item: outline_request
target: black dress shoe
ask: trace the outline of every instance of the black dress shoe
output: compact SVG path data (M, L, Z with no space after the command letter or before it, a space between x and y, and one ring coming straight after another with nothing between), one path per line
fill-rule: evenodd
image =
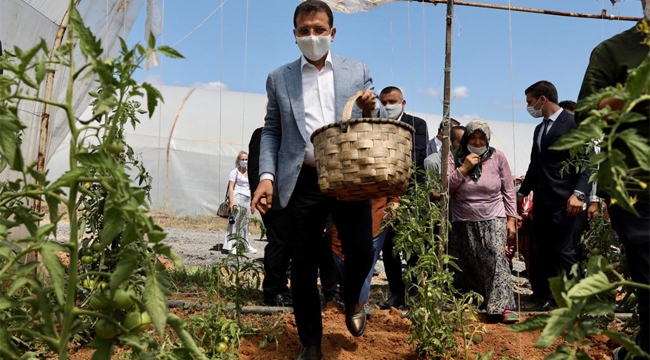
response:
M285 294L278 294L271 298L265 298L264 303L264 304L269 306L286 307L292 307L293 303L292 298Z
M321 346L319 345L317 346L309 346L303 347L303 348L297 360L320 360L322 359L322 355Z
M393 307L400 309L404 307L404 299L396 296L391 296L387 301L383 302L383 301L378 303L377 306L381 309L387 310Z
M557 308L557 304L552 300L545 300L540 306L539 311L542 311L547 312Z
M348 312L346 309L346 315L345 319L346 325L349 331L353 336L358 337L364 333L366 325L366 314L363 306L360 302L355 305L353 310Z

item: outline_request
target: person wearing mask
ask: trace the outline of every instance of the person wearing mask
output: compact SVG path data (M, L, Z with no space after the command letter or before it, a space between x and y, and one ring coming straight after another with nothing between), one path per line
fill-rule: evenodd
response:
M324 196L319 189L311 136L316 129L342 119L344 106L350 97L356 96L352 118L386 118L386 112L374 95L372 79L365 64L333 54L328 50L337 33L333 25L333 13L325 1L307 0L297 5L293 18L293 36L302 54L300 58L271 72L267 79L267 110L260 148L260 182L254 194L252 207L265 214L274 205L273 198L278 197L277 206L287 210L292 228L289 236L292 252L291 286L297 331L303 347L298 360L319 359L323 357L321 346L323 332L319 294L317 285L319 249L321 249L325 224L330 213L338 230L345 254L344 304L346 325L352 336L362 336L366 325L366 316L359 298L362 285L372 263L371 202L367 201L346 202Z
M242 250L246 253L256 254L257 250L248 241L249 234L250 204L251 198L250 188L247 169L248 165L248 154L244 151L240 151L236 159L236 167L231 172L229 176L228 190L229 206L231 215L229 219L226 236L222 250L225 252L239 252Z
M516 195L508 162L504 154L498 150L489 146L491 134L488 124L480 120L473 120L468 123L459 148L453 151L449 159L448 175L449 181L450 209L452 226L449 248L450 254L457 258L457 264L461 271L456 273L458 288L467 291L472 290L482 295L485 300L483 305L490 317L499 317L503 323L513 323L519 320L518 314L514 312L515 306L514 297L510 284L510 273L507 263L505 250L507 240L515 237L516 231L517 209L515 203Z
M264 303L269 306L291 307L293 304L288 286L288 277L287 272L290 262L290 250L288 245L286 232L289 228L286 219L285 213L280 209L274 209L261 216L266 232L267 243L264 249L264 278L262 283ZM253 132L249 145L249 179L251 192L254 192L259 183L259 155L262 126Z
M533 292L533 300L537 301L540 309L546 311L550 310L556 306L550 289L549 278L560 276L564 272L569 275L572 266L576 263L576 247L586 218L587 196L593 185L589 184L590 169L578 173L572 168L563 173L564 162L572 158L570 152L549 149L557 140L577 126L573 115L558 106L558 95L555 86L547 81L539 81L528 87L525 91L528 113L535 118L543 118L543 122L535 128L530 163L518 195L517 203L521 215L523 198L534 191L533 208L534 217L532 238L530 239L531 285Z
M428 142L427 149L427 156L441 151L442 147L443 135L444 125L445 125L443 121L441 121L438 130L436 137L435 137ZM452 118L449 119L451 127L458 126L460 125L460 122Z
M650 18L650 3L646 0L642 0L641 4L644 11L644 19L640 20L634 27L604 41L595 47L591 54L578 97L578 104L590 96L607 87L625 83L629 70L636 68L649 57L650 47L644 42L648 37L637 29L647 28ZM647 188L636 182L626 182L626 189L632 195L638 197L634 207L639 215L635 216L612 203L604 193L612 226L624 246L629 272L633 281L644 284L650 284L650 193ZM636 343L645 353L650 353L650 291L637 288L639 323L639 331L636 337ZM627 124L620 124L618 132L633 130L647 142L650 135L650 102L646 100L637 104L632 110L646 118L642 120ZM614 150L622 152L625 156L625 162L629 168L637 168L638 164L632 151L623 140L614 142ZM608 97L599 102L598 109L608 106L613 110L620 110L626 105L622 100ZM628 354L627 349L621 347L614 350L614 360L625 359ZM650 181L650 172L646 170L635 174L635 177L646 184ZM577 113L577 121L581 122L588 118L591 108ZM602 148L603 153L609 149Z
M412 188L416 182L422 184L425 182L424 163L427 153L426 152L428 136L427 124L423 119L405 113L406 100L404 99L402 91L398 87L392 86L388 86L380 92L379 99L386 109L388 118L403 121L414 127L412 158L415 172L412 175L408 188ZM405 286L402 276L402 261L399 254L394 254L393 229L389 228L379 237L375 237L375 240L382 240L374 242L375 246L380 245L382 246L377 250L383 252L383 260L389 287L390 296L388 300L380 302L377 305L382 309L388 309L392 307L398 308L404 306L405 290ZM412 256L407 261L408 266L414 266L417 262L417 256Z

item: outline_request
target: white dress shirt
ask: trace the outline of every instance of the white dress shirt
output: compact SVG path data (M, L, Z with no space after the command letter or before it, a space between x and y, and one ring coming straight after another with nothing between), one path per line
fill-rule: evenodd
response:
M306 129L308 136L312 135L314 131L321 127L336 121L335 98L333 66L331 58L331 53L328 52L324 66L320 71L306 60L304 56L301 57L302 86L305 115ZM306 149L306 154L304 164L310 166L315 166L314 151L312 142L308 142Z
M547 118L547 119L551 120L548 124L547 128L546 129L546 133L548 133L559 116L560 114L563 110L561 107L560 109ZM537 142L538 145L541 150L541 143L542 137L546 134L542 134L544 128L542 123L542 127L538 135Z

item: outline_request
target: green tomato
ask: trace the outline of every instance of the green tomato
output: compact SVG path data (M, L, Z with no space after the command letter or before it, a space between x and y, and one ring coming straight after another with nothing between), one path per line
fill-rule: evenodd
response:
M139 333L145 330L149 327L151 323L151 319L149 314L146 311L144 312L135 311L128 314L125 319L123 323L124 327L131 332L135 333Z
M92 247L92 250L98 252L102 250L103 248L99 242L94 242L91 247Z
M84 279L82 283L83 287L85 288L92 289L90 290L94 289L96 284L94 280L90 279Z
M96 294L91 297L90 304L89 302L90 307L96 310L103 310L109 307L109 303L108 299L107 299L102 296L98 294Z
M124 151L124 144L120 141L116 141L108 144L107 143L106 150L110 153L116 155L118 155Z
M127 290L121 289L123 288L118 288L114 295L113 300L117 309L125 310L131 308L134 304L132 297L136 297L136 292L131 289Z
M119 327L114 323L108 321L104 319L100 319L95 326L95 332L98 337L102 339L111 339L115 337L119 332Z
M90 264L94 261L93 256L85 255L81 257L81 262L85 264Z
M223 353L227 351L228 349L228 345L224 342L220 342L217 346L216 350L217 350L218 353Z

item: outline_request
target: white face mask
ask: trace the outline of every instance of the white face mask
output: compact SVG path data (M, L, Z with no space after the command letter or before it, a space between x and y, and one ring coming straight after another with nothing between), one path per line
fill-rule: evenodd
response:
M296 37L296 41L301 52L306 58L312 61L318 61L329 51L331 43L331 31L330 34L323 36L317 36L313 35L300 37Z
M403 107L401 103L398 103L394 104L389 104L385 105L385 108L387 113L387 117L391 119L397 119L402 112L403 111Z
M542 110L543 106L539 109L535 109L535 107L539 102L540 101L539 98L535 104L531 106L527 106L527 110L530 115L535 118L539 118L544 116L543 115Z
M241 160L239 163L240 167L246 169L247 167L248 161L246 160Z
M487 148L487 146L478 147L474 147L474 146L468 144L467 146L469 151L475 154L480 155L481 155L486 152Z

